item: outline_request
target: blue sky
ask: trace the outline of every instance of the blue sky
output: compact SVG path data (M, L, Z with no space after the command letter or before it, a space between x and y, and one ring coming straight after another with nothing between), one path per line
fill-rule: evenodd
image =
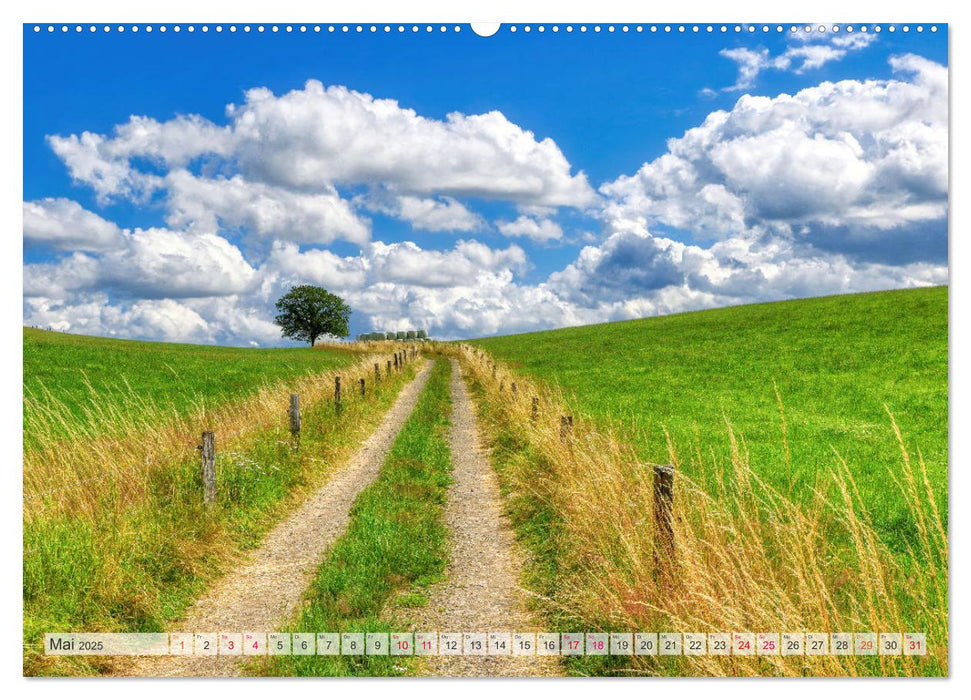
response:
M292 283L319 283L347 297L355 309L352 331L424 327L440 337L466 337L634 317L750 301L946 282L947 31L803 33L670 32L508 32L482 39L469 31L383 33L375 33L113 32L24 32L25 323L84 333L247 345L277 345L271 302ZM331 138L338 131L357 146L345 152ZM134 129L118 131L133 117L147 117ZM360 97L346 99L332 88L345 88ZM473 119L497 111L498 121Z

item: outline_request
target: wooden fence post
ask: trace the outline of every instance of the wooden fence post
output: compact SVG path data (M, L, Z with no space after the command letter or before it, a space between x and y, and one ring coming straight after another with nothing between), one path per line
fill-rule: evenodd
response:
M340 415L342 410L341 395L341 380L340 376L335 376L335 410L338 416Z
M517 383L512 381L511 386L511 391L514 396L517 394Z
M504 390L504 381L500 381L499 388L499 393L501 394Z
M380 383L380 367L379 363L374 363L375 385L376 383L376 385Z
M539 407L539 401L538 397L532 397L531 416L531 424L535 425L538 419Z
M364 378L363 377L359 379L360 390L360 394L362 397L365 396L366 390L366 383Z
M572 430L573 422L573 416L561 416L560 423L560 435L561 441L566 442Z
M674 467L670 465L655 465L653 472L653 512L655 533L654 544L654 569L655 579L663 576L673 563L674 559L673 506Z
M295 439L299 440L301 425L301 419L299 397L297 394L290 394L290 401L289 414L290 432Z
M391 360L388 360L387 363L386 370L386 374L390 377L392 369L392 364Z
M211 431L202 431L201 455L202 473L204 492L204 504L214 503L216 499L215 449L214 433Z

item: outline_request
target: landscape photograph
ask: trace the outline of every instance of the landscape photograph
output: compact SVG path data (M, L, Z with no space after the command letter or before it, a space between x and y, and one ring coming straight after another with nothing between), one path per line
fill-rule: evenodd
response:
M797 24L504 23L466 24L27 23L23 31L23 611L24 677L949 677L949 52L947 23Z

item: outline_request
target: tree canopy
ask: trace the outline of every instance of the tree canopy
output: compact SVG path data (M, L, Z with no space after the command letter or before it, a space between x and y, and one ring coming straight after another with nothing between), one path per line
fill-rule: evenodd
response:
M349 333L349 320L352 310L344 300L322 288L310 285L302 285L294 287L276 302L276 309L280 312L274 320L281 328L283 336L299 341L308 342L312 347L317 339L325 335L345 338Z

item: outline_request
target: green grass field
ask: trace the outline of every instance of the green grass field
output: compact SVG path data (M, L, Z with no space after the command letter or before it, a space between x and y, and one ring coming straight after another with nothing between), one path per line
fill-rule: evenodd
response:
M742 438L756 472L775 486L793 494L809 493L819 467L834 465L838 454L847 461L878 528L889 545L902 552L915 535L891 475L898 475L901 456L885 406L894 414L911 454L922 453L941 506L946 508L948 441L948 291L938 288L840 296L754 305L473 341L518 372L560 385L574 411L603 423L614 421L647 461L667 461L666 430L680 454L729 455L728 420Z
M53 402L68 412L71 428L93 433L101 428L89 410L94 397L102 406L125 403L126 409L134 405L132 397L139 397L146 409L151 405L162 407L180 416L203 403L210 408L252 392L260 385L295 376L321 372L348 364L355 359L351 354L311 348L255 349L120 340L60 333L23 328L23 346L25 446L29 447L32 436L31 425L41 417L37 415L40 404L49 407Z

